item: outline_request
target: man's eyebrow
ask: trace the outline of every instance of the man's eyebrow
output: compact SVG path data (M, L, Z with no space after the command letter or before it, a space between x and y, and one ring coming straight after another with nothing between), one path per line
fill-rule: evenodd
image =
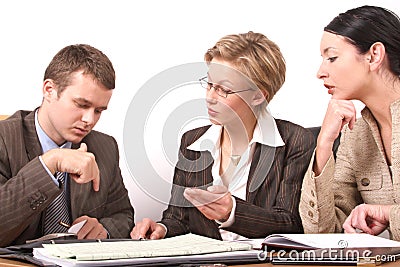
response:
M74 99L75 101L82 102L86 105L91 106L94 104L90 101L86 99L81 97L78 97ZM108 107L106 106L100 106L102 107L97 107L97 109L106 110L107 110Z
M84 102L85 104L92 105L92 102L86 99L81 97L76 97L78 98L74 98L75 101Z

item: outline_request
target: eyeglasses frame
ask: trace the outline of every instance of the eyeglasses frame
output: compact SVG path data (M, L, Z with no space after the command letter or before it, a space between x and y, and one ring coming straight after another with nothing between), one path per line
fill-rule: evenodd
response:
M216 93L220 96L226 98L229 96L227 95L253 90L252 88L237 91L233 91L227 87L210 82L208 82L207 76L200 78L199 81L201 85L201 86L209 91L213 88ZM224 88L228 88L229 90L230 91L226 91L222 89ZM215 87L215 85L217 85L220 87Z

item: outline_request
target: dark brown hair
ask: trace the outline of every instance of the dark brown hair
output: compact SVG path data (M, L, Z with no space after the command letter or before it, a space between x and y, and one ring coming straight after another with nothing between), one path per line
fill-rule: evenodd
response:
M352 9L340 14L331 21L324 29L325 31L344 36L348 42L355 46L360 54L365 54L375 42L380 42L384 45L389 63L390 69L396 76L400 76L400 21L398 16L393 12L385 8L374 6L362 6L357 8Z
M110 90L115 88L115 72L112 64L108 57L99 50L87 44L77 44L75 45L71 45L64 48L55 55L45 71L44 80L48 79L52 79L54 83L59 87L57 89L60 94L71 82L71 74L82 70L84 75L92 75L94 79Z

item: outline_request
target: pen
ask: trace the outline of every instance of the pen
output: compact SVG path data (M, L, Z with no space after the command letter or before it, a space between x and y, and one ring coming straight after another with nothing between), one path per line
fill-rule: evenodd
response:
M59 221L59 223L62 227L63 226L67 228L69 228L72 227L68 224L62 221Z

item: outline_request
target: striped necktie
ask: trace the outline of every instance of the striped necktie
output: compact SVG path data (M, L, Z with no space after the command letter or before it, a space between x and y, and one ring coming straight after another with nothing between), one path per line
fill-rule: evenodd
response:
M57 180L59 181L60 185L63 189L62 193L58 195L48 207L45 211L44 234L58 233L67 232L67 228L59 224L60 221L69 224L71 223L69 212L68 204L66 200L66 195L64 181L65 183L65 176L66 176L64 172L57 172Z

